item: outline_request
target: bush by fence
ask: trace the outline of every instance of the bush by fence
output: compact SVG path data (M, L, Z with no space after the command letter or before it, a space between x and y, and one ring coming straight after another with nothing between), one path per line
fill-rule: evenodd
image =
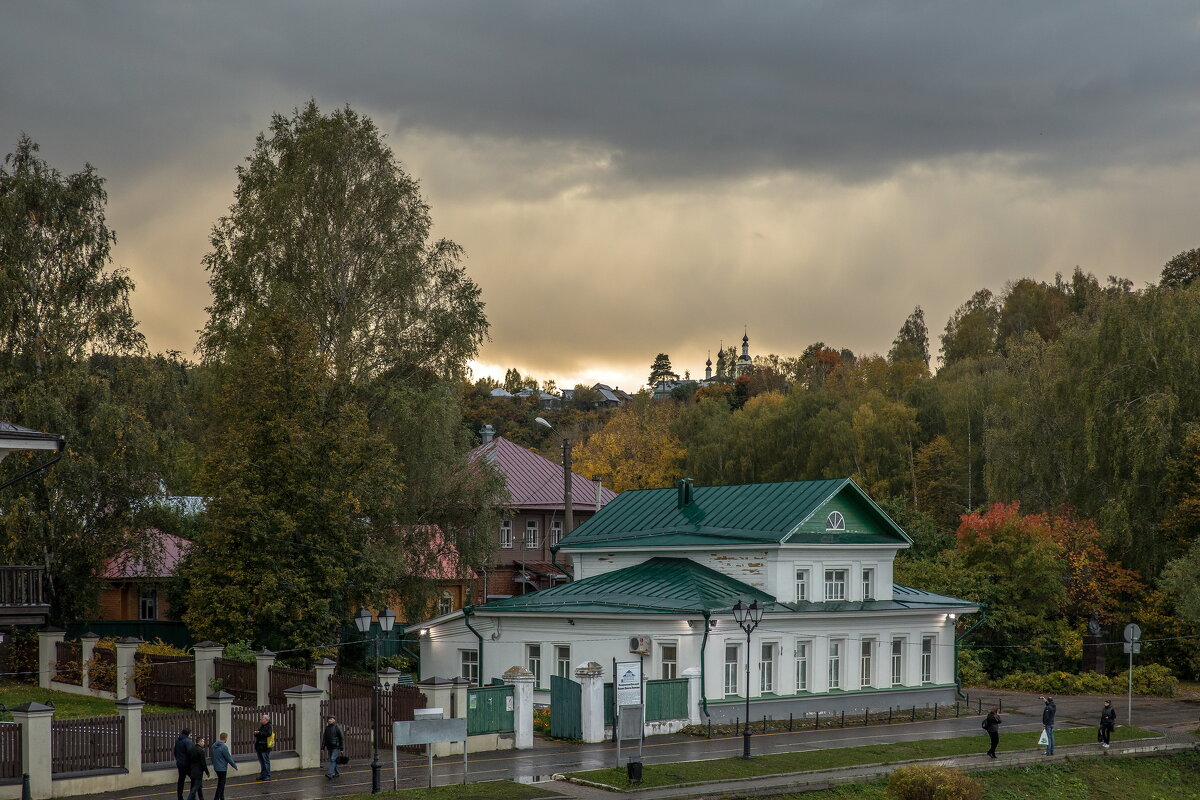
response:
M982 797L983 787L982 782L958 770L938 765L913 765L899 768L889 777L886 793L889 800L978 800Z
M1109 676L1092 673L1079 673L1056 672L1043 675L1034 673L1016 672L990 682L986 685L1007 690L1047 694L1124 694L1127 690L1128 680L1126 672ZM1133 690L1135 694L1163 697L1175 697L1178 690L1178 681L1166 667L1156 664L1133 667Z

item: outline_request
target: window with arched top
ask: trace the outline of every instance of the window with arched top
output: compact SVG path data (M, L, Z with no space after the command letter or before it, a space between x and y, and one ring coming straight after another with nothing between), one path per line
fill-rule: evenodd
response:
M827 530L845 531L845 521L843 515L837 511L832 511L827 518Z

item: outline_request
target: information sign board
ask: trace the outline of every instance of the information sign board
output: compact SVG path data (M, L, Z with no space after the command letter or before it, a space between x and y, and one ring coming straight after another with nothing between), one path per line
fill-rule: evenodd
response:
M627 662L616 662L615 685L616 702L617 706L642 705L642 661L629 661Z

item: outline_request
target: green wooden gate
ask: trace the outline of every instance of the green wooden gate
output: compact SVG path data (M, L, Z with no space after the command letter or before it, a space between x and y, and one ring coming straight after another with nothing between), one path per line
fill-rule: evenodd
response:
M467 711L468 734L506 733L514 731L514 687L509 685L472 688L467 691Z
M581 702L581 684L570 679L554 675L551 677L550 724L550 734L553 738L566 739L582 739Z
M654 721L688 719L688 679L653 680L646 682L646 721Z

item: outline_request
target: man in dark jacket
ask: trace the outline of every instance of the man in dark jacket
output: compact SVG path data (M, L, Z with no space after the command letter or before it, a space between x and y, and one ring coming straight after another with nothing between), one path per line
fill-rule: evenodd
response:
M206 741L204 737L199 736L188 752L188 758L189 776L191 780L191 786L187 800L203 800L203 778L208 776L209 774L204 748Z
M257 779L261 781L271 779L270 753L272 748L273 728L268 714L262 714L260 720L260 727L254 734L255 744L255 750L260 766L260 774Z
M1117 714L1110 700L1106 700L1103 706L1100 723L1100 734L1101 744L1103 748L1108 749L1111 743L1111 735L1115 727Z
M190 729L183 727L175 743L173 753L177 767L178 774L177 781L177 800L183 800L183 792L185 781L189 775L188 754L193 743L190 738Z
M1054 754L1054 728L1056 712L1055 700L1051 697L1043 697L1041 698L1045 703L1042 716L1042 722L1047 740L1045 755L1049 756Z
M327 723L324 729L322 737L322 747L329 752L328 768L325 777L330 780L340 775L338 760L344 747L345 742L344 731L331 714L327 719Z
M998 731L1002 721L999 712L998 707L993 706L990 710L982 726L989 736L990 742L990 747L986 754L991 758L997 759L996 750L999 740Z

